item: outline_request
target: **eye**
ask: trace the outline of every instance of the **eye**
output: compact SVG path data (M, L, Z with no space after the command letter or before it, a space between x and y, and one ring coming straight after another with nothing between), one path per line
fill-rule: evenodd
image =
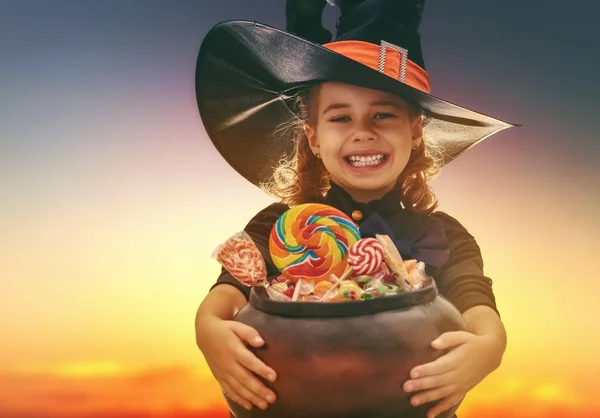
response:
M391 113L378 113L375 115L375 119L382 119L393 118L395 115Z
M350 121L350 118L346 116L336 116L329 120L332 122L334 122L341 123Z

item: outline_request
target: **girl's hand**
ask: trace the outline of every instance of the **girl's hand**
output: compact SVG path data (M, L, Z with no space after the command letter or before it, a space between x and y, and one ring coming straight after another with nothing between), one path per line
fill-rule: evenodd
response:
M503 351L498 340L493 335L477 335L464 331L446 332L431 343L434 348L440 350L451 349L448 353L430 363L413 368L410 373L411 379L406 382L403 387L406 392L424 391L410 398L413 406L437 400L441 400L435 407L428 411L427 418L432 418L449 409L456 404L474 387L499 366Z
M235 402L250 410L253 404L262 409L266 409L270 403L275 402L275 394L251 373L253 372L272 382L276 379L276 373L256 357L245 345L246 342L254 347L261 347L265 343L255 329L244 324L234 321L227 321L214 317L204 321L201 330L202 336L198 345L204 356L210 369L226 395Z

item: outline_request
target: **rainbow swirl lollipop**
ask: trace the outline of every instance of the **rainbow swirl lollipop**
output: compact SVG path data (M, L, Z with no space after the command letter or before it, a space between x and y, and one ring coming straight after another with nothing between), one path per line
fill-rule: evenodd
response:
M325 280L329 280L331 273L339 277L344 273L347 266L347 255L350 247L360 239L360 232L352 220L342 212L328 205L315 203L309 203L296 206L288 210L278 219L271 232L269 243L270 254L275 265L283 275L293 282L301 279L316 283Z

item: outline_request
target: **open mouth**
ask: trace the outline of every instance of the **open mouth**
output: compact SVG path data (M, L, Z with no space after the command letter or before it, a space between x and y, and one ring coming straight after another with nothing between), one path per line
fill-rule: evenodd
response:
M372 155L352 155L345 157L346 162L354 167L375 167L380 165L386 162L389 157L389 154L376 154Z

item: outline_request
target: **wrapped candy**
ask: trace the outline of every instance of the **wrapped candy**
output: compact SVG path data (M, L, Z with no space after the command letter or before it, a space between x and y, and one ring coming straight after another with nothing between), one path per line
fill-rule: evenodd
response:
M380 280L384 282L394 282L394 278L391 273L389 269L385 263L381 263L380 268L370 275L370 276L374 280Z
M275 282L270 285L269 288L274 290L275 291L280 292L282 293L286 291L288 287L287 284L279 282Z
M341 300L350 300L355 301L361 299L364 292L362 288L354 281L346 281L340 285L338 295Z
M299 297L299 300L306 302L319 302L320 300L320 298L318 296L314 295L303 295Z
M316 285L311 282L307 282L303 280L297 282L297 285L299 289L299 295L305 296L308 295L312 294L314 292Z
M416 265L418 260L412 259L409 260L404 260L404 265L406 269L408 274L410 275L413 269Z
M281 275L279 276L273 280L273 282L277 282L284 283L288 281L288 280L285 276Z
M411 278L411 282L413 283L413 290L417 290L424 287L427 281L427 275L425 271L425 264L422 262L415 262L414 267L411 269L409 274Z
M267 284L267 274L265 261L260 252L251 238L245 231L243 231L235 234L222 244L217 247L213 253L213 257L217 259L222 266L236 279L241 283L247 286L263 286Z
M395 278L395 282L401 286L404 291L409 291L415 288L419 284L412 281L412 279L408 273L406 266L398 250L392 240L386 235L376 235L377 240L381 243L384 248L384 258L386 263L391 270L392 274Z
M379 279L374 281L367 289L365 289L364 293L373 297L382 297L402 293L403 291L402 287L394 283L387 283L383 281Z
M325 280L316 284L314 290L314 295L318 297L318 298L322 298L334 285L334 283L330 281L326 280Z
M369 283L373 281L373 277L368 275L361 275L359 276L358 276L353 279L355 283L359 285L361 288L365 288L366 285L367 287Z
M266 289L268 295L270 299L278 301L291 301L291 297L285 294L283 291L276 287L272 286L267 286Z

